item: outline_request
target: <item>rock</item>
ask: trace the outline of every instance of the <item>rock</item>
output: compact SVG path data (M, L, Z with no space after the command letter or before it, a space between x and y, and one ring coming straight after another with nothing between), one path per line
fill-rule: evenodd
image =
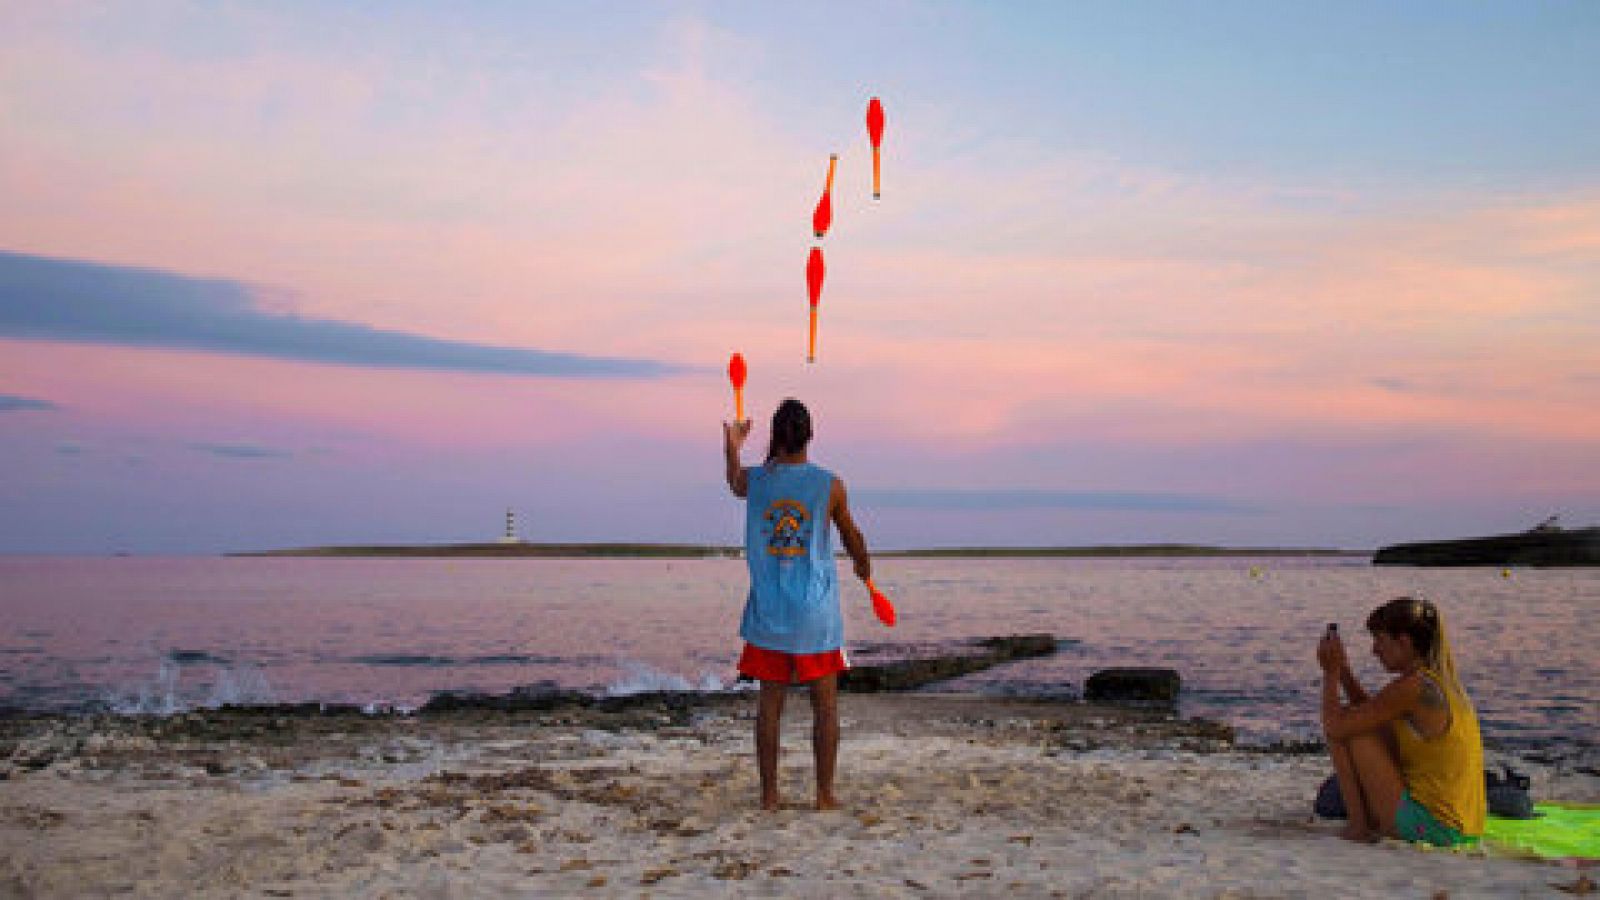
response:
M460 713L586 711L632 717L626 721L615 719L612 724L636 727L667 727L687 725L694 714L712 706L736 702L739 696L727 692L657 691L614 696L596 696L580 691L564 689L549 681L516 688L505 694L445 691L435 693L419 711L422 716ZM840 690L863 692L906 690L964 675L1016 660L1055 654L1058 640L1048 633L985 638L970 643L971 652L854 667L840 677Z
M854 692L874 692L906 690L979 671L1010 661L1053 654L1057 645L1055 638L1047 633L987 638L973 643L981 652L895 661L886 664L856 666L840 675L839 690Z
M52 731L19 742L12 755L10 761L16 767L32 770L43 769L60 760L68 759L75 754L77 742L69 735L63 734L58 731Z
M548 683L516 687L506 694L492 694L457 692L437 692L420 710L421 715L472 710L491 710L507 712L536 711L548 711L564 708L586 708L594 704L594 698L580 691L560 689Z
M1096 672L1086 681L1084 697L1087 702L1110 706L1146 709L1172 710L1176 708L1180 689L1180 676L1175 670L1166 668L1112 668Z

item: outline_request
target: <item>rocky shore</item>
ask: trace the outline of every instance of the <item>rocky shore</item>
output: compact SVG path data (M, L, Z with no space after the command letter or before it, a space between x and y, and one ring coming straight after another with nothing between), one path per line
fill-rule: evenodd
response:
M1235 748L1229 728L1150 711L969 696L873 693L842 697L841 812L810 811L809 718L798 701L786 721L782 775L788 803L778 814L758 812L751 749L752 698L742 695L647 695L612 704L551 702L543 709L460 708L405 715L303 706L213 710L165 717L9 716L0 728L0 897L71 897L123 893L135 896L457 897L462 896L1107 896L1113 897L1406 896L1494 897L1542 894L1583 874L1558 865L1478 854L1423 853L1407 845L1355 846L1335 839L1336 824L1311 820L1308 805L1327 762L1316 754ZM1534 766L1536 795L1569 801L1600 802L1600 778Z

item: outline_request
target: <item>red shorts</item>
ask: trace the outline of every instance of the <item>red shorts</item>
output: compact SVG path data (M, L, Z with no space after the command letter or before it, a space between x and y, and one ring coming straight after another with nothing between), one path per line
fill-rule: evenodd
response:
M850 666L842 648L827 652L811 654L791 654L760 647L746 643L738 664L738 670L741 674L763 681L790 683L805 683L847 670Z

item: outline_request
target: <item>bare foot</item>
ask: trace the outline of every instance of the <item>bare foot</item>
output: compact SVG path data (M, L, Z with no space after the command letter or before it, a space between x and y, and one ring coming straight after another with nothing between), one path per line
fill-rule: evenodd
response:
M819 811L824 811L837 810L841 807L836 798L829 794L817 796L815 804L815 809Z
M1376 842L1376 836L1367 828L1353 823L1345 826L1340 833L1340 837L1353 842L1370 844Z

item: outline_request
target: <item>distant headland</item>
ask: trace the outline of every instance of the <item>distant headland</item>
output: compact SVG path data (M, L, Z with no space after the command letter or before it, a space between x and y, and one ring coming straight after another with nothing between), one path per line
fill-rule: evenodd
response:
M1600 527L1562 528L1558 516L1552 516L1527 531L1482 537L1397 544L1380 548L1373 556L1373 565L1450 566L1516 566L1563 567L1600 566Z
M231 557L371 557L394 558L737 558L743 555L743 547L722 545L641 543L544 543L503 541L490 543L320 546L225 554ZM1044 547L947 547L875 552L874 556L902 558L1002 558L1187 557L1366 557L1368 553L1328 548L1261 547L1229 547L1183 544L1135 544Z

